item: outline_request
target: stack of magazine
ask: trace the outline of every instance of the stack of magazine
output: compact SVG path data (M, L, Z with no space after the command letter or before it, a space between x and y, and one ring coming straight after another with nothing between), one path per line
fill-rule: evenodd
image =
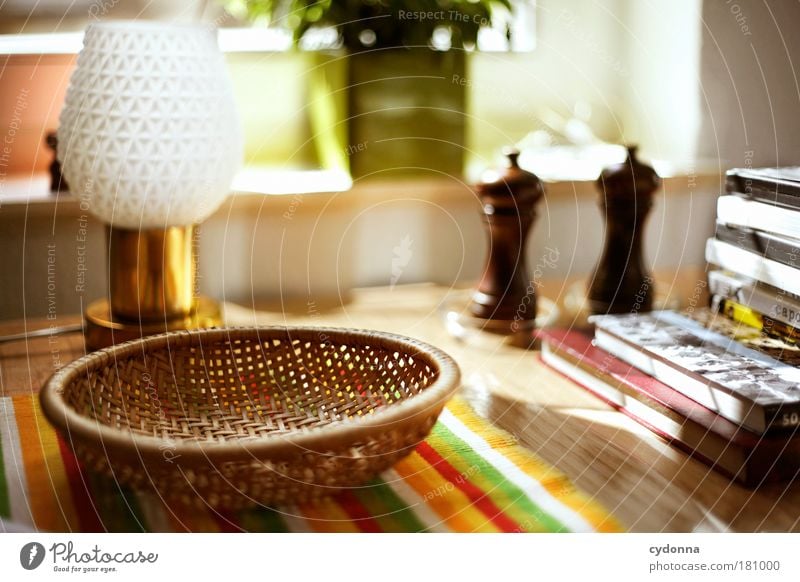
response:
M795 343L800 334L800 172L800 168L777 170L735 170L728 173L727 194L719 198L716 236L707 242L706 259L720 269L708 273L713 306L686 315L671 311L594 316L594 338L574 330L547 330L542 333L542 357L545 362L678 447L738 481L753 487L770 482L791 482L800 475L800 349Z

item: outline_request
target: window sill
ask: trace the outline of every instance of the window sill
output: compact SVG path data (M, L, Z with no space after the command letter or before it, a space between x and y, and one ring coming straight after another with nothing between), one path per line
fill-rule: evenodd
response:
M302 198L304 212L323 207L347 207L401 200L453 205L472 205L478 203L472 185L459 177L376 178L353 181L345 172L332 170L280 170L253 167L245 169L235 178L232 195L219 212L271 208L282 209ZM78 201L67 193L54 194L49 191L49 174L38 174L31 177L6 177L0 196L0 214L54 215L58 213L81 214ZM686 194L715 197L724 191L724 175L712 173L674 175L664 178L656 197ZM545 183L546 198L552 201L588 200L597 198L598 191L594 180L559 180Z
M77 55L83 46L83 32L56 32L37 34L8 34L0 35L0 55ZM263 28L220 28L218 32L218 41L221 51L226 53L247 52L287 52L293 47L292 35L286 31Z

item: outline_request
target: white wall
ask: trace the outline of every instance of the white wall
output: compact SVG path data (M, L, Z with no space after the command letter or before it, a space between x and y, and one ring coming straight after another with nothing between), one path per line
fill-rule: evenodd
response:
M465 185L443 180L424 180L393 185L362 183L349 193L310 196L298 205L291 197L243 198L217 214L204 225L201 252L202 289L209 294L247 303L255 299L282 297L286 301L329 296L345 296L352 287L433 281L446 286L472 285L481 274L488 244L475 194ZM594 184L589 182L567 182L547 185L527 249L529 275L553 248L560 259L542 269L541 278L578 278L587 276L595 265L603 243L603 227ZM667 179L657 194L646 232L646 263L658 271L704 266L704 240L713 233L716 199L721 187L720 176L694 176Z
M702 0L673 0L667 3L657 0L638 0L628 4L627 13L621 24L625 46L622 59L630 68L630 76L623 81L626 89L625 107L620 110L621 123L625 129L624 140L630 143L639 143L643 154L651 158L668 160L683 169L692 164L697 156L697 141L700 124L700 65Z
M703 37L701 74L702 84L702 128L699 141L700 155L719 161L721 167L780 165L800 165L800 87L798 70L800 66L800 36L796 33L800 20L800 3L787 1L765 2L754 0L728 0L716 2L705 2L703 6Z

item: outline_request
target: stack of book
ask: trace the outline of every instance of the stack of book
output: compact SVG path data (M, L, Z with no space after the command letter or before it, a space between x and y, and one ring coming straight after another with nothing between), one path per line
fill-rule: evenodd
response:
M768 170L735 170L728 173L726 184L728 194L718 199L716 236L708 241L706 251L707 261L725 270L709 273L709 287L715 306L731 318L792 343L800 338L800 241L800 167Z
M547 330L542 333L542 358L546 363L683 450L748 486L792 481L800 475L800 351L800 333L800 168L777 170L734 170L727 175L727 194L719 198L716 235L706 245L706 259L719 269L708 273L712 308L695 311L690 316L671 311L594 316L594 337L576 331ZM769 340L751 341L766 334Z

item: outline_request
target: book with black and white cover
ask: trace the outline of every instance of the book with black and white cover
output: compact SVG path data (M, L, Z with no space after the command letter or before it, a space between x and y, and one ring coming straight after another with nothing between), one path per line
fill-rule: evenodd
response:
M546 329L539 333L542 343L541 357L546 364L596 395L604 401L680 449L708 464L717 470L750 486L758 486L769 481L791 481L800 474L800 437L791 434L767 436L754 433L720 416L654 378L592 345L591 337L573 330Z
M721 268L781 289L800 296L800 269L795 268L766 258L758 254L715 238L711 238L707 240L705 257L707 261Z
M779 206L765 202L753 200L737 195L725 195L719 197L717 201L717 222L767 232L792 238L800 239L800 210Z
M657 311L645 314L606 315L594 316L590 319L595 326L595 342L598 347L652 376L711 410L758 433L800 426L800 368L786 364L747 347L733 339L708 329L697 322L673 311Z
M728 171L726 175L726 190L730 193L735 193L770 203L794 207L800 209L800 167L785 167L783 168L739 168Z
M717 223L716 228L715 238L757 254L771 260L796 268L800 268L800 240L752 229L732 226L728 224Z
M782 289L776 288L730 272L716 270L709 273L708 278L710 295L718 297L729 298L774 320L800 329L800 296L788 292Z

